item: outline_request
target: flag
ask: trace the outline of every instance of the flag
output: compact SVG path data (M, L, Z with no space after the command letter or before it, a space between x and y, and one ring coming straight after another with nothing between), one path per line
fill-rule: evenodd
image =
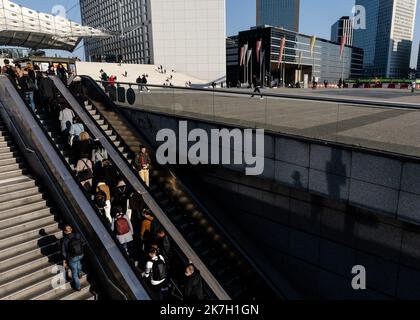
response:
M347 40L347 34L346 36L345 32L341 38L340 51L340 59L344 58L343 57L344 50Z
M314 55L314 51L316 42L317 39L316 36L312 36L311 38L310 45L310 49L311 57L315 56Z
M252 53L252 49L250 49L247 51L247 55L246 62L247 66L248 66L250 59L251 61Z
M262 41L261 39L257 41L256 44L256 55L257 61L259 64L260 60L260 55L262 47Z
M280 67L280 65L283 61L283 56L286 42L286 38L284 36L281 41L279 54L278 67Z
M245 50L244 45L242 48L241 46L240 55L240 66L243 66L244 62L245 52L244 48Z

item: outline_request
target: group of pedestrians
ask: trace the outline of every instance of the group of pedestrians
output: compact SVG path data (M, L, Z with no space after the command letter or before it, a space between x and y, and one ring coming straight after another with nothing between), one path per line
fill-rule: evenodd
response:
M22 70L18 66L13 67L6 61L5 66L2 71L14 81L23 94L29 91L23 79L27 78L34 79L41 98L38 106L32 108L30 96L28 100L28 106L34 110L43 110L53 119L57 119L63 142L68 144L70 163L74 169L76 177L97 209L105 224L114 235L130 259L137 265L152 293L154 299L170 299L171 279L176 278L185 299L192 300L203 299L204 295L200 273L192 264L187 264L184 275L179 275L177 271L171 269L171 262L173 258L172 241L151 210L147 207L142 195L136 192L128 185L121 175L118 169L109 158L107 151L99 141L92 138L80 118L76 115L67 102L59 95L47 73L43 73L34 68L29 65ZM61 248L64 261L64 267L70 269L74 290L81 290L82 264L85 243L80 234L74 231L71 225L66 225L63 230L64 235L61 241ZM152 161L146 147L140 146L133 163L145 185L150 186L150 172ZM81 81L75 81L69 87L83 107L84 97L81 88Z
M136 79L136 83L138 84L138 88L139 92L143 92L143 88L144 88L148 91L146 92L150 92L150 90L147 86L148 80L147 81L148 75L144 74L143 74Z

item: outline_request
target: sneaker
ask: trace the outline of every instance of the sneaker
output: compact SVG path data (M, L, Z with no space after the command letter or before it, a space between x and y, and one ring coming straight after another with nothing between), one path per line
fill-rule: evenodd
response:
M264 100L264 97L261 97L260 100Z
M150 93L150 90L149 90L146 92Z

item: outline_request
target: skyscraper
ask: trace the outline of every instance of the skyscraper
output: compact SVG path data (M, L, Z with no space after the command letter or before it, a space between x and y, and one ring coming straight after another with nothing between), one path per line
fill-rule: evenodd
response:
M162 65L169 70L174 69L203 80L211 81L224 78L226 74L226 54L225 39L226 35L225 14L225 0L95 0L80 0L82 20L85 24L96 28L103 27L125 37L116 36L105 40L86 40L85 47L87 60L132 63Z
M346 45L352 46L353 40L353 31L352 20L347 16L342 16L337 22L332 25L331 30L331 36L330 40L334 42L341 43L341 40L344 34L346 35Z
M407 77L410 64L410 59L412 47L417 0L356 0L356 5L364 6L366 13L366 29L358 29L354 30L354 36L353 45L364 49L364 75L368 77L385 77L392 78Z
M268 25L276 27L283 27L283 28L298 32L299 30L300 0L257 0L257 25Z

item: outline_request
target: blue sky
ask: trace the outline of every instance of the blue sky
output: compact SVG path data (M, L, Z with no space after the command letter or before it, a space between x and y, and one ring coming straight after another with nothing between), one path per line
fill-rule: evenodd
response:
M351 15L351 10L354 0L321 0L317 1L311 0L301 0L300 32L308 34L313 34L323 38L329 39L330 35L330 26L340 17L344 15ZM227 35L231 35L255 25L256 17L256 9L255 0L226 0L227 4ZM51 12L53 7L57 5L61 5L68 9L72 8L79 1L71 0L44 0L40 1L28 0L11 0L17 3L36 10L46 12ZM420 5L418 5L414 44L413 49L412 66L416 63L417 59L418 45L420 38ZM78 6L67 13L67 17L75 21L80 21L80 10ZM75 54L79 56L83 56L83 50L79 49Z

